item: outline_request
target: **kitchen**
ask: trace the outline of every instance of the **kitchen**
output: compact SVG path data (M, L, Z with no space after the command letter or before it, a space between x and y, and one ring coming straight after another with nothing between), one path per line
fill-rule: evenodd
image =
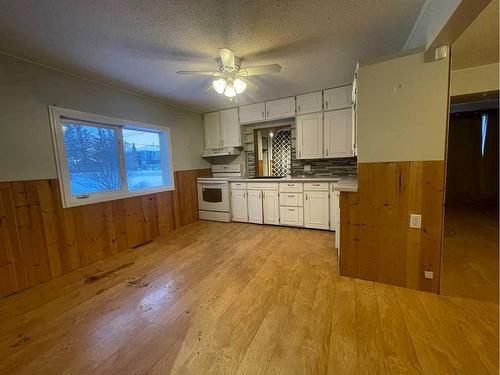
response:
M414 374L498 373L498 182L498 36L498 0L334 0L300 1L187 0L180 2L109 2L0 0L0 271L0 374L311 374L410 373Z
M214 164L212 168L213 178L198 178L199 219L210 220L246 222L258 224L280 225L336 231L336 248L339 249L339 195L341 191L355 192L357 188L356 171L352 166L356 164L356 151L355 96L354 84L291 97L268 101L204 114L206 151L203 155L215 164L220 157L227 159L228 155L243 152L244 167L237 162L226 165ZM287 130L289 141L284 149L279 151L287 156L288 169L265 174L261 167L252 169L248 166L249 156L261 154L262 143L253 141L263 139L256 134L270 127L274 129L280 124L277 136ZM344 167L340 166L331 171L339 158L351 162ZM295 167L293 176L290 166L295 162L305 163L302 171ZM324 163L312 171L309 163ZM270 164L268 170L272 171L272 159L265 164ZM271 146L275 142L270 131ZM247 171L248 175L243 177L242 170Z

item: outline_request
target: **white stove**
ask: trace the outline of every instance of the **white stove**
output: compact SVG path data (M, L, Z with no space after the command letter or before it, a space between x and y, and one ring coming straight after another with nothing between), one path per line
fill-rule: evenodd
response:
M208 220L230 222L230 207L229 180L233 178L241 178L241 165L237 164L230 165L212 165L212 171L213 177L207 178L198 178L197 181L198 196L199 218L203 220Z

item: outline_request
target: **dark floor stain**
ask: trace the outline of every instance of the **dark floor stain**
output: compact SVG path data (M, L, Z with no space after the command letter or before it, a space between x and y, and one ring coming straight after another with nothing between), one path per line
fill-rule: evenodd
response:
M133 262L129 263L128 263L121 265L114 269L101 273L87 277L84 281L85 284L90 284L100 280L107 277L115 275L114 274L114 273L128 267L132 266L135 263Z
M145 282L143 281L146 276L145 275L128 281L127 286L128 287L144 288L148 287L150 283L149 282Z
M30 341L30 337L22 334L18 335L18 341L12 345L10 346L13 348L17 347Z

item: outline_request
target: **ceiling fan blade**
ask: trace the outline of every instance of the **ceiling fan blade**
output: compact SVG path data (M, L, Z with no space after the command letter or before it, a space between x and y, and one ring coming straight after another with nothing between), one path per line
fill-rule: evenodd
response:
M223 76L225 75L221 72L217 71L177 71L177 74L182 75L201 75L218 76Z
M239 74L243 76L250 76L264 74L277 73L281 71L281 66L278 64L270 64L268 65L267 65L252 67L245 68L240 70Z
M228 67L232 69L236 68L235 67L235 56L233 51L232 50L225 48L221 48L223 49L219 49L219 52L222 64L225 68Z

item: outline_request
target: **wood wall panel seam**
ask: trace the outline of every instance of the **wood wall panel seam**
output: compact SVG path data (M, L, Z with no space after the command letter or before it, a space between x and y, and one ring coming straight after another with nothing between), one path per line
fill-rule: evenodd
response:
M49 280L150 241L179 227L198 220L198 208L196 178L211 176L209 168L174 172L176 190L69 208L62 208L58 179L4 182L0 182L0 298L43 283Z

